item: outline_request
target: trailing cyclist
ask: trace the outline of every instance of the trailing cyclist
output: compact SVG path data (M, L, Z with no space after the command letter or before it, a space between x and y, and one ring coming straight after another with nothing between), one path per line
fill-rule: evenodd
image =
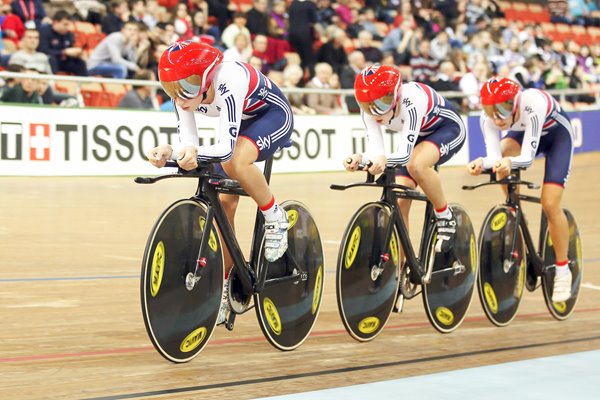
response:
M537 89L527 89L522 91L517 83L507 78L493 78L484 84L480 92L481 101L484 111L479 119L485 142L487 155L471 161L467 168L472 175L479 175L483 169L490 169L497 174L498 180L506 177L513 168L528 168L537 154L545 154L546 159L544 181L541 197L541 203L548 222L551 237L556 255L556 268L552 298L552 302L561 302L570 299L572 278L568 258L569 232L567 219L561 207L561 200L569 175L573 153L573 130L568 116L555 99L545 91ZM536 282L527 282L529 289L535 288ZM508 129L508 134L501 139L500 133Z

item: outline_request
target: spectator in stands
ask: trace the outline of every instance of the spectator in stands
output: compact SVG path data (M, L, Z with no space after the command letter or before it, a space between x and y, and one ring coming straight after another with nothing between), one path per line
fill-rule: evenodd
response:
M380 63L383 57L383 53L379 48L374 46L373 41L373 37L371 33L365 30L359 32L358 37L358 45L357 50L361 51L364 55L367 62L376 63Z
M329 26L336 23L339 18L336 13L332 5L332 0L318 0L317 3L316 21L320 28L320 30L324 30Z
M410 60L410 65L413 71L413 79L416 81L429 84L432 78L436 75L438 66L438 61L432 57L430 53L431 51L430 41L426 39L420 42L418 52Z
M100 24L104 15L105 15L107 10L107 6L104 1L98 0L76 0L72 2L77 12L77 14L82 21L86 21L95 24Z
M78 47L74 47L75 39L72 31L72 16L66 11L59 8L53 16L51 25L46 24L39 28L40 40L39 51L48 55L54 73L62 72L73 74L80 76L87 76L87 70L85 61L83 60L84 52L82 48Z
M128 5L129 10L129 14L128 21L141 23L145 24L146 9L145 0L129 0Z
M504 50L502 55L503 63L511 68L524 64L525 58L521 51L519 41L517 37L513 37L510 41L507 48Z
M77 106L78 104L76 97L68 94L59 92L54 89L49 80L45 79L37 79L38 85L38 92L40 96L40 103L50 105L73 106ZM40 72L41 75L45 73Z
M310 76L312 76L315 62L315 55L313 51L313 46L316 39L316 34L315 27L317 12L317 8L313 0L293 0L289 8L289 18L290 22L288 40L293 49L299 54L301 61L301 66L304 70L308 70Z
M313 109L319 114L339 114L344 112L338 105L338 96L334 94L324 93L311 93L305 95L305 104L309 107ZM304 86L307 88L327 89L336 88L331 84L337 82L339 88L339 79L333 77L334 73L332 67L326 63L317 63L315 66L315 76Z
M29 78L20 78L14 86L5 88L0 98L0 102L37 104L41 104L41 101L39 93L39 84L37 80ZM38 73L36 72L38 71L27 69L18 72L32 74Z
M348 57L348 64L342 68L340 75L340 80L341 88L348 89L353 89L356 77L366 66L366 61L362 52L358 51L352 51ZM360 113L360 108L353 94L345 97L346 107L350 113Z
M52 22L48 18L42 0L15 0L11 2L12 12L19 17L24 24L26 28L34 28L39 29L43 23L48 23Z
M221 36L221 41L227 48L231 48L235 46L235 38L241 33L247 36L248 42L250 47L251 40L251 36L250 32L246 26L246 21L247 21L245 13L240 12L236 12L233 16L233 22L226 27Z
M287 7L285 0L274 0L271 12L268 17L268 35L273 38L282 39L286 40L288 36L289 22L289 16L286 9Z
M286 88L292 89L300 87L304 73L299 64L288 64L283 71L283 83L281 87L285 89ZM291 106L293 113L299 115L312 115L317 114L315 110L305 105L303 95L297 92L295 93L285 93Z
M456 92L460 92L460 87L458 83L460 79L457 75L456 69L454 65L451 61L443 61L439 67L438 73L431 79L430 84L431 87L438 92L448 92L452 91ZM446 99L452 102L457 109L461 109L461 97L455 97L444 95Z
M340 74L343 66L347 64L348 60L344 45L344 44L347 39L346 33L341 29L335 26L332 26L327 29L328 39L324 44L322 44L317 53L317 62L325 62L332 66L335 73Z
M192 27L193 39L199 41L211 41L211 39L213 44L220 42L221 36L218 26L213 26L208 23L207 13L206 15L203 10L198 10L193 14L192 21Z
M249 59L253 52L252 48L249 44L248 38L244 33L239 33L235 39L234 46L225 50L223 53L223 61L235 61L248 62Z
M126 0L113 0L109 3L108 12L102 19L101 25L101 29L104 34L108 35L115 32L120 32L125 22L129 20L130 11L128 4Z
M40 33L35 29L27 29L21 41L20 50L11 55L9 64L22 66L26 68L34 69L41 73L52 74L52 69L47 55L43 53L36 51L40 41Z
M367 7L362 9L358 12L359 18L358 16L357 24L360 26L360 30L364 30L369 31L372 35L374 40L378 41L382 41L383 39L379 32L377 28L375 12L371 7Z
M252 56L255 57L260 58L262 63L262 67L261 72L265 75L267 75L271 68L268 62L268 58L266 54L268 43L267 36L263 35L256 35L252 43L252 49L253 47Z
M449 41L449 37L446 31L441 31L430 41L431 49L431 55L438 63L443 61L447 59L449 55L451 48Z
M264 66L263 59L262 59L259 57L253 55L249 57L248 63L256 68L261 72Z
M139 70L136 60L136 47L139 41L139 26L137 22L127 22L120 32L115 32L105 37L96 47L91 54L88 63L88 71L90 75L98 75L120 79L124 79L128 77L130 71L133 73Z
M151 97L154 87L149 85L143 86L135 86L125 94L118 104L118 108L152 109L154 108ZM156 81L156 77L151 70L141 69L134 74L134 79L139 80Z
M593 93L594 89L590 80L589 77L584 70L581 65L577 65L574 69L572 74L569 78L568 88L577 89L589 89L590 93ZM589 94L582 93L584 94L580 94L569 96L567 96L567 101L577 104L578 103L582 103L586 105L594 104L596 101L595 97Z
M246 26L252 35L268 35L268 27L269 29L267 10L268 5L267 0L253 0L253 7L246 13L247 21Z
M1 35L3 39L3 45L5 50L10 53L14 52L18 48L20 40L22 39L25 32L25 27L21 19L17 15L12 12L12 7L8 4L3 4L1 10L3 15L0 17L1 23Z
M469 72L462 77L459 83L460 88L463 93L468 94L467 98L463 98L463 109L467 111L480 110L481 106L479 96L480 89L484 82L486 82L490 74L489 69L487 64L483 62L475 64L471 72Z
M176 12L173 24L175 28L175 31L179 37L178 41L179 40L185 40L189 39L193 36L192 23L191 17L189 14L187 6L185 3L179 3L176 8Z

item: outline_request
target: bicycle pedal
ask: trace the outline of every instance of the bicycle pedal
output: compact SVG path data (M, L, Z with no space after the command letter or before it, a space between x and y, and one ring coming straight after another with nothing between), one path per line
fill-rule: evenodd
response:
M225 324L226 329L230 331L232 331L234 328L234 324L236 316L236 313L232 312L230 312Z
M405 300L403 295L402 294L398 294L400 295L397 298L395 304L394 302L393 312L400 313L403 311L404 301Z

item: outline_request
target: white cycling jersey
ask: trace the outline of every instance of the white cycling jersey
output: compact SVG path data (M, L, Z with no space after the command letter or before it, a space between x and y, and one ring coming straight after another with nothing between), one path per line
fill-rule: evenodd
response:
M175 109L178 120L179 145L174 146L174 155L178 155L178 150L184 146L193 145L198 147L198 153L200 161L208 161L216 159L227 161L233 156L233 152L239 133L241 121L262 115L271 107L280 107L288 110L287 101L277 86L254 67L246 63L234 61L225 61L218 66L213 81L215 96L211 104L201 104L196 110L186 111L175 105ZM219 117L218 140L215 144L199 146L198 134L194 111L199 113L209 117ZM284 132L285 126L280 129Z
M571 125L565 116L561 114L561 107L553 97L545 91L537 89L525 89L516 100L519 112L518 119L514 121L509 130L514 131L523 131L524 135L519 156L509 157L514 168L526 168L531 165L538 149L540 138L556 127L566 127L573 138ZM483 168L491 169L494 163L502 158L500 146L501 134L500 128L496 125L492 119L482 112L480 119L481 130L484 136L486 155L483 159Z
M371 116L360 112L366 129L368 139L367 150L363 157L363 163L377 155L386 154L389 165L406 165L410 159L417 137L431 135L447 118L456 121L461 118L446 104L446 100L432 88L422 83L414 82L402 83L399 101L390 119L380 124ZM381 126L401 132L399 143L395 151L387 155L384 148L383 136ZM450 147L460 146L464 140L464 131L461 136L451 143Z

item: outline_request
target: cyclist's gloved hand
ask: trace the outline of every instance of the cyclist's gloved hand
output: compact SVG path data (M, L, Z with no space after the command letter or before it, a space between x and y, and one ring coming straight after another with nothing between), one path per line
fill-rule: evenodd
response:
M177 162L179 166L183 169L187 171L192 170L198 167L197 158L198 153L197 152L197 147L193 145L189 145L184 147L179 151L178 156Z
M468 170L471 175L480 175L483 171L483 158L480 157L468 163L467 168Z
M506 175L510 174L512 167L512 162L509 157L505 157L495 162L493 168L493 172L497 174Z
M387 163L387 158L386 156L382 154L383 155L378 155L371 158L371 161L372 165L368 168L368 172L373 175L377 175L383 173L386 167Z
M147 157L150 163L154 166L160 168L165 166L167 160L171 159L173 150L169 144L163 144L154 148L148 152Z
M362 155L360 154L353 154L353 155L346 157L343 162L344 168L349 171L356 171L362 159Z

